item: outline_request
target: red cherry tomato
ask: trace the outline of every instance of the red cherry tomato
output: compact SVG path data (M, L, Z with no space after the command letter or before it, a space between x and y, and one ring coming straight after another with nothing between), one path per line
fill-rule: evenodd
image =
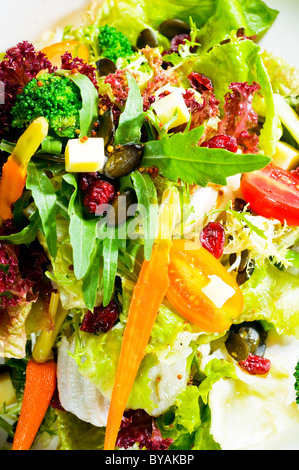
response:
M243 175L241 182L241 189L245 201L250 204L250 208L257 214L269 219L273 218L278 220L282 223L286 223L291 226L299 225L299 178L297 175L270 164L264 169Z

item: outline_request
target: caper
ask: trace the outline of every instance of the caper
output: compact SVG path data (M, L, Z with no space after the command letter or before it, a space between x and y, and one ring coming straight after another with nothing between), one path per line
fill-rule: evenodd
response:
M160 33L165 36L169 39L171 39L176 36L182 34L189 34L190 32L190 26L184 22L178 19L168 19L161 24L159 28Z
M248 345L250 353L254 353L260 344L261 339L258 331L253 327L249 325L244 325L239 329L238 334L246 343Z
M97 133L97 136L103 138L105 147L109 144L111 140L114 136L115 131L115 127L112 108L109 108L101 117L99 121L99 125Z
M265 352L267 335L260 322L255 321L253 322L244 322L241 324L232 326L228 337L225 343L227 351L233 358L239 362L246 359L250 353L259 356L263 356Z
M147 46L154 48L158 47L158 40L156 35L152 29L148 28L146 28L140 33L137 39L137 46L139 49L143 49Z
M113 74L116 72L117 68L115 63L111 60L107 58L101 58L103 59L99 59L96 63L97 70L100 77L110 75L108 74Z
M249 347L246 341L237 333L230 333L225 343L226 348L229 354L238 362L242 361L247 359L250 352Z
M127 144L115 150L106 163L104 169L104 175L109 178L116 179L126 176L135 170L140 163L142 159L143 155L143 145Z
M107 225L110 227L117 227L123 224L133 215L129 213L129 208L136 204L137 204L137 200L136 195L132 190L128 190L116 198L113 202L107 214Z

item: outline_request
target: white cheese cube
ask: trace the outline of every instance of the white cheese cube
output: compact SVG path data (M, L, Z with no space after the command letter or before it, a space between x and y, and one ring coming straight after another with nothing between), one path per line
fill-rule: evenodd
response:
M283 142L278 142L277 144L277 148L276 153L273 157L273 164L285 170L291 170L296 168L299 164L299 152L293 147Z
M178 113L176 118L168 128L171 129L186 123L188 123L190 116L189 112L184 100L183 96L179 93L172 93L156 101L158 102L153 103L152 107L156 113L161 122L165 125Z
M68 142L65 153L65 167L67 172L74 173L91 173L103 170L105 159L104 138L88 138L87 140L81 139L70 139Z
M222 308L225 303L235 294L234 288L225 283L219 276L215 275L209 276L210 281L208 285L207 285L201 289L204 294L212 301L217 308Z

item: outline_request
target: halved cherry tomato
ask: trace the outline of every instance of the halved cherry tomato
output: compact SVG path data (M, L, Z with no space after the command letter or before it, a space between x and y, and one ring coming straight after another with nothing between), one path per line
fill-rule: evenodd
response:
M170 281L170 286L167 293L167 299L178 312L185 318L202 329L207 332L222 332L229 329L234 320L241 314L244 306L243 295L240 289L234 279L217 259L197 242L182 240L174 240L170 253L169 277Z
M54 66L60 68L61 64L61 57L67 52L71 53L73 58L78 57L82 59L87 63L89 59L89 52L86 46L77 41L64 41L44 48L41 52L45 54L52 64Z
M241 183L241 190L245 201L250 204L250 208L257 214L266 218L279 220L282 223L286 223L292 226L299 225L299 177L295 174L270 164L264 169L243 175Z

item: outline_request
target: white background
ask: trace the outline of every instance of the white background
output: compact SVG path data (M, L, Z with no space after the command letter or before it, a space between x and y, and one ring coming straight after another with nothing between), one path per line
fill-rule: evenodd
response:
M80 21L80 12L91 2L88 0L10 0L8 1L0 0L1 5L0 14L1 19L0 30L0 51L3 51L19 42L23 40L35 41L39 39L41 35L45 30L54 29L57 24L61 26ZM285 58L290 64L295 65L299 68L299 55L298 51L299 35L299 0L265 0L269 6L280 11L280 15L271 29L265 36L261 44L269 50Z

